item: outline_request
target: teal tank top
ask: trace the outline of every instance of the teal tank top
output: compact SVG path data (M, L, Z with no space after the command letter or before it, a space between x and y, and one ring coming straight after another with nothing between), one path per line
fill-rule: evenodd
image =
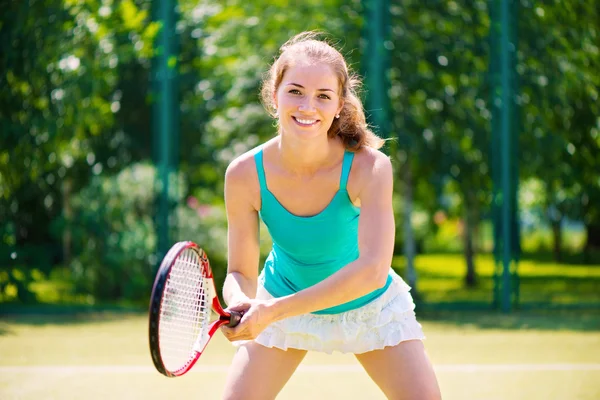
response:
M260 185L261 201L260 217L265 224L271 236L273 244L259 279L267 291L274 297L280 297L292 294L318 283L357 259L359 255L358 242L358 225L360 209L351 203L346 188L354 153L346 151L344 156L339 189L327 207L317 215L306 217L294 215L282 206L277 199L268 189L263 166L263 152L262 148L254 155ZM388 288L393 279L389 274L385 286L359 298L343 304L314 312L316 314L335 314L358 308L376 299Z

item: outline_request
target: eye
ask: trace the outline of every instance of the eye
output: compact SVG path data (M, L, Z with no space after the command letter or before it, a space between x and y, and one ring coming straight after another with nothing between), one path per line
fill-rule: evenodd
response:
M288 93L295 94L301 94L299 90L295 89L292 89L288 91Z
M321 94L319 97L323 99L325 99L330 100L331 98L331 97L325 94Z

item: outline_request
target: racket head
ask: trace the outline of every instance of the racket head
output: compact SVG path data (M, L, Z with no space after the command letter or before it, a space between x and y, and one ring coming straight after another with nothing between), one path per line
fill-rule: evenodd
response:
M172 377L180 376L189 371L218 327L229 322L229 318L210 322L211 308L215 308L218 313L229 317L228 313L223 312L216 295L212 272L206 253L196 244L188 241L175 244L165 256L157 273L151 294L149 316L149 340L151 356L156 369L165 376Z

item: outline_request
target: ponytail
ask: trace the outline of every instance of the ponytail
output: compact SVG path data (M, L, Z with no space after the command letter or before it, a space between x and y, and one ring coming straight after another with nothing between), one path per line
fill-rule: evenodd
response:
M356 151L366 146L378 149L382 147L385 141L374 133L370 128L367 123L362 103L358 97L356 90L360 83L357 77L351 77L347 86L346 92L343 96L344 103L339 119L334 120L328 132L328 136L332 138L338 135L344 144L345 148L352 151Z

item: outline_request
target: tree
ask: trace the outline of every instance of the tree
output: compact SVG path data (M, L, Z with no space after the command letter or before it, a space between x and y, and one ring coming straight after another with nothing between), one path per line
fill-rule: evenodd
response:
M471 285L475 282L472 239L472 234L479 221L480 211L487 200L490 183L488 175L487 149L489 141L489 130L487 126L490 116L486 101L487 47L486 37L489 27L486 3L479 1L474 4L470 2L442 1L423 9L422 3L409 1L392 7L392 29L395 49L392 58L392 102L395 112L394 124L400 135L398 157L406 194L412 192L409 188L417 182L433 182L434 186L424 192L430 195L434 193L441 194L446 181L450 179L456 182L455 188L461 195L465 226L465 258L467 266L466 282ZM430 215L439 206L439 202L417 197L416 202L430 206Z
M126 0L108 6L93 0L82 2L62 0L31 0L27 1L3 3L1 13L13 17L4 19L0 28L2 52L0 82L0 117L3 122L0 144L0 217L5 253L0 255L2 266L23 265L27 275L36 267L46 272L64 257L57 243L62 232L68 232L68 227L61 229L61 234L53 231L51 222L64 212L69 213L69 197L86 185L90 177L109 171L117 171L139 154L134 151L141 148L118 121L124 91L118 85L121 64L141 62L151 54L149 43L157 27L145 23L147 12ZM27 277L19 288L19 295L27 295ZM68 234L61 239L68 240Z
M600 162L600 142L598 130L600 79L596 71L600 65L600 54L597 43L599 10L592 0L564 5L554 2L531 4L523 1L520 27L522 48L518 69L521 75L523 94L520 100L523 107L523 126L528 135L522 135L523 160L523 177L539 177L545 186L546 200L544 205L554 238L554 254L558 260L561 256L561 223L564 217L584 221L587 231L586 254L600 244L595 242L600 235L600 213L598 209L600 190L597 167Z

